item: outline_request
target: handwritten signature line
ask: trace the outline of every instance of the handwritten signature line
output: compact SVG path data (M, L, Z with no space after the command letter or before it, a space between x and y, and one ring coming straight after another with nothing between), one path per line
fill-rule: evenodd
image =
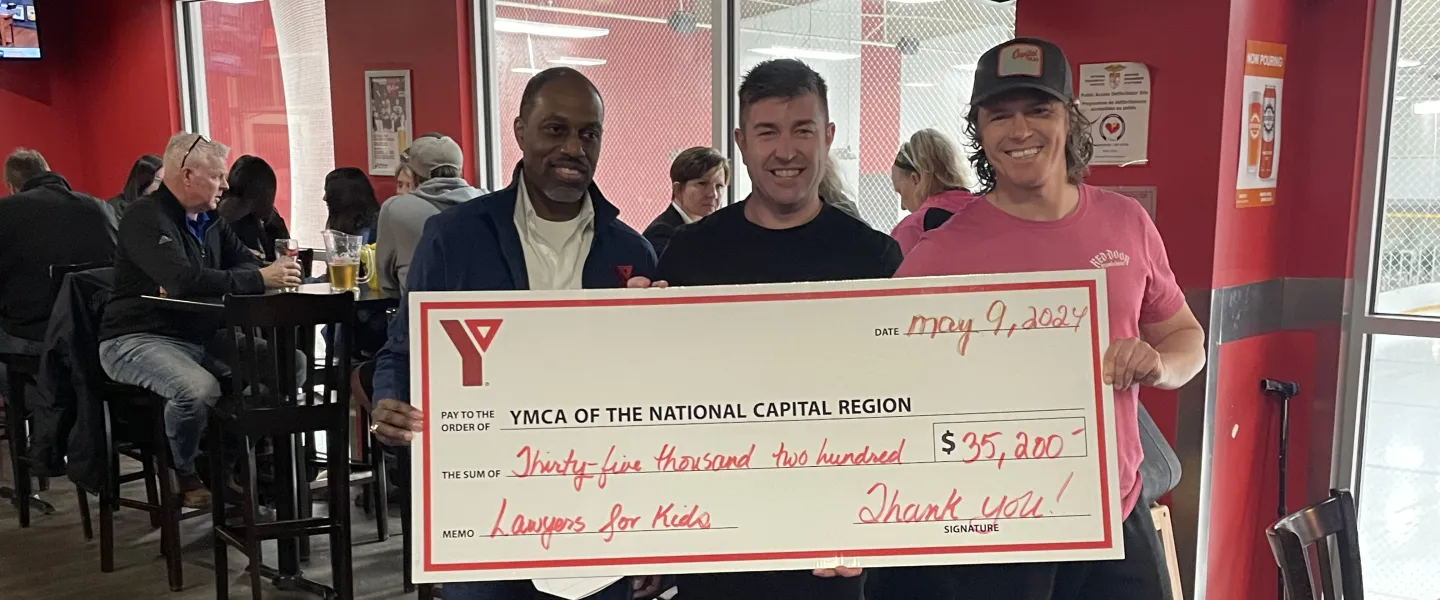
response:
M1092 514L1065 514L1061 515L1040 515L1028 517L1015 516L1007 517L1002 516L988 517L977 517L953 519L942 519L922 521L888 521L866 522L855 522L851 525L888 525L911 524L956 523L981 523L999 520L1026 520L1047 519L1092 517Z
M980 459L966 463L959 459L923 461L908 461L897 463L848 464L840 465L799 465L791 467L775 466L766 466L743 468L681 470L659 470L629 471L622 473L585 473L587 477L597 478L603 475L608 478L628 475L651 474L669 474L714 473L735 471L788 470L843 467L910 466L941 464L969 464L999 462L1000 458ZM1004 458L1005 462L1048 461L1056 461L1064 459L1088 458L1088 449L1085 455L1063 455L1055 457L1038 457L1016 458L1009 455ZM576 473L538 473L526 476L515 475L512 471L504 477L520 479L550 477L578 477Z
M629 423L594 425L523 427L501 427L499 431L572 430L603 428L669 427L727 425L747 425L779 423L839 421L865 421L876 419L957 417L983 415L1028 413L1079 412L1087 408L1043 408L1038 409L1012 410L910 415L880 415L856 418L856 416L783 419L765 420L747 420L692 422ZM1040 420L1035 418L1022 420Z

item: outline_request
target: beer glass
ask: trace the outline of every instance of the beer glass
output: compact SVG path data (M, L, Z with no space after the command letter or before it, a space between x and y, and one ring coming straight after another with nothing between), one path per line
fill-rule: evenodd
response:
M331 286L333 291L359 291L361 284L366 284L371 280L372 272L361 273L362 256L364 252L363 238L333 230L327 230L324 234L326 244L328 273Z

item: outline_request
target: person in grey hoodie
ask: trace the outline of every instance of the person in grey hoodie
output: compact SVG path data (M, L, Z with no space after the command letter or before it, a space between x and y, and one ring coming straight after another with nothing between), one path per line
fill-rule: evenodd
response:
M460 147L452 138L443 136L436 138L427 137L416 140L409 149L410 167L415 174L416 188L410 193L397 196L383 203L379 217L376 256L376 277L382 290L388 294L397 295L405 290L408 271L427 219L449 208L486 194L484 190L472 187L462 176L463 153Z

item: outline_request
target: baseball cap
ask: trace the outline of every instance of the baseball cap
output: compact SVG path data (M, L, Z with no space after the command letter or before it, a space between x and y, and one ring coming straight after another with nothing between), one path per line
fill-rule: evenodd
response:
M978 106L1001 94L1022 89L1032 89L1047 93L1067 104L1074 101L1073 88L1073 75L1063 51L1053 43L1041 39L1021 37L1013 39L992 48L983 54L978 62L971 97L971 107Z
M409 149L409 161L410 167L420 178L428 178L435 168L447 166L462 169L461 164L464 160L461 148L453 139L447 136L442 136L437 138L423 137L414 141Z

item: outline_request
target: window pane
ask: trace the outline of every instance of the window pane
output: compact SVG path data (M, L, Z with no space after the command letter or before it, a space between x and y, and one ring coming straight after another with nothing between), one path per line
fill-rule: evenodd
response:
M1381 219L1378 268L1376 274L1376 311L1385 313L1436 314L1440 304L1440 193L1440 87L1440 22L1440 0L1406 0L1400 13L1394 92Z
M511 127L518 114L522 92L532 74L557 65L577 68L595 83L605 100L605 128L601 155L595 178L606 198L620 208L622 220L639 231L664 210L670 201L669 164L685 148L710 145L712 137L711 3L707 2L669 3L619 0L577 8L561 8L572 3L498 1L495 46L502 166L509 171L521 158ZM511 174L506 172L499 179L508 186Z
M1440 386L1440 339L1394 336L1375 336L1372 340L1368 398L1365 411L1364 458L1358 494L1361 552L1365 566L1364 580L1367 596L1399 600L1429 600L1440 597L1440 534L1440 440L1434 433L1440 429L1440 397L1434 393Z
M272 14L271 2L234 3L204 2L198 5L198 49L194 76L203 93L205 128L211 138L231 146L231 162L246 154L263 158L275 170L278 182L276 208L295 237L308 247L319 246L326 215L323 199L323 178L334 167L328 58L323 0L289 0L279 14Z
M869 224L888 232L903 215L889 172L900 144L918 129L935 128L962 145L966 142L963 127L977 58L987 49L1014 36L1014 5L985 2L904 3L875 0L821 0L809 3L741 0L737 63L738 78L760 62L780 55L802 59L827 80L830 119L837 127L832 153L852 198ZM737 198L750 193L749 176L742 167L735 178Z

